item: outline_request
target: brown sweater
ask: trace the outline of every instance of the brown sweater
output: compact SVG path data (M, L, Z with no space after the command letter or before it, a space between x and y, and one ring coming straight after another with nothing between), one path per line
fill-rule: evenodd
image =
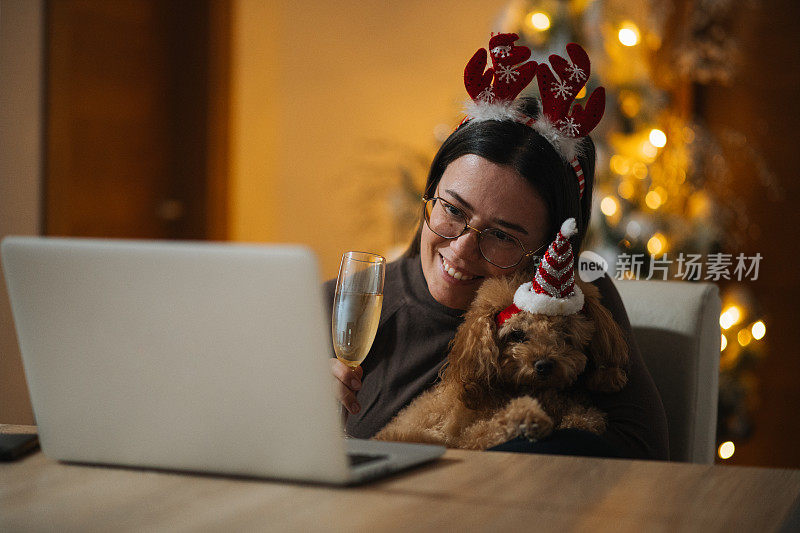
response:
M437 381L438 372L446 358L448 346L462 320L463 311L449 308L436 302L429 293L418 257L398 259L387 266L383 307L377 334L368 356L362 364L364 372L362 388L357 395L361 408L359 413L348 417L347 430L350 435L361 438L369 438L382 428L400 410ZM611 394L594 394L591 401L608 416L608 428L603 438L622 457L652 459L668 459L667 423L661 400L636 344L631 337L629 320L619 295L610 278L606 276L595 282L602 295L602 301L628 336L630 344L629 382L620 392ZM336 279L325 283L326 296L332 309Z

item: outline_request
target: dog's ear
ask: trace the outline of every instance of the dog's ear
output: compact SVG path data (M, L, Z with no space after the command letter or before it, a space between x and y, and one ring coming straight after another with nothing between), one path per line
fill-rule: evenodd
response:
M477 292L468 312L467 317L472 313L479 316L489 316L494 317L499 312L511 305L513 302L514 295L520 283L519 280L513 277L498 277L486 279Z
M493 398L492 390L499 376L499 350L497 342L496 314L513 302L513 292L512 281L502 278L495 278L484 281L452 342L447 363L442 372L442 381L457 384L462 390L462 402L471 410L492 404Z
M584 311L594 324L595 330L589 345L589 352L591 363L586 382L588 387L592 390L603 392L615 392L621 389L627 382L625 367L628 361L629 351L628 343L621 329L611 314L600 302L599 289L590 283L581 283L581 288L584 294Z
M467 408L476 409L491 404L493 386L497 381L499 374L499 351L496 341L496 330L493 316L475 316L466 320L459 328L454 339L448 358L448 362L443 379L457 383L462 389L462 401Z

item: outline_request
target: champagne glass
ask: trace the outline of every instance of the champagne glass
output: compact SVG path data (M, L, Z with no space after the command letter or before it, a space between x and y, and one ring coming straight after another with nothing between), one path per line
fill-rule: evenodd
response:
M376 334L382 307L385 272L385 258L376 254L354 251L343 253L338 276L332 315L332 333L334 350L338 359L353 369L357 368L366 357L374 340Z

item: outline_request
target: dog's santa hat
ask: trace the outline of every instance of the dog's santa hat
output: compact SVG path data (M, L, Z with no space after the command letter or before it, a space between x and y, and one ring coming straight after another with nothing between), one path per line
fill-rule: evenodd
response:
M514 296L513 304L497 315L498 328L510 317L521 311L552 316L557 315L569 315L577 313L583 308L584 295L574 281L574 258L569 238L578 233L575 218L570 218L563 223L555 239L548 248L537 269L532 281L524 283L518 288Z

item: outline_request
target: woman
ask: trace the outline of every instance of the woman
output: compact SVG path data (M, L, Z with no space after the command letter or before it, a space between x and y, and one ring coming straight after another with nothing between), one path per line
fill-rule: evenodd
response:
M532 270L534 257L544 251L565 219L575 217L579 233L572 239L573 249L579 251L590 218L592 186L594 171L594 146L588 136L579 141L577 151L585 179L585 190L581 191L575 171L540 132L518 120L467 120L443 143L432 164L425 189L425 214L444 208L451 218L463 217L464 225L459 229L442 229L424 214L415 238L402 258L387 265L383 309L376 339L362 367L352 370L334 358L331 362L332 372L338 381L338 397L349 413L346 426L349 435L369 439L414 398L435 383L456 330L484 278L508 275L523 269ZM499 450L656 459L668 459L666 420L661 400L632 337L627 315L612 281L606 276L596 281L604 303L628 337L631 350L627 384L619 393L591 395L594 405L607 414L608 430L601 437L577 430L557 430L549 438L533 443L520 438L495 448ZM516 101L526 117L541 117L538 100L525 98ZM332 306L335 280L325 283ZM509 243L518 250L509 256Z

